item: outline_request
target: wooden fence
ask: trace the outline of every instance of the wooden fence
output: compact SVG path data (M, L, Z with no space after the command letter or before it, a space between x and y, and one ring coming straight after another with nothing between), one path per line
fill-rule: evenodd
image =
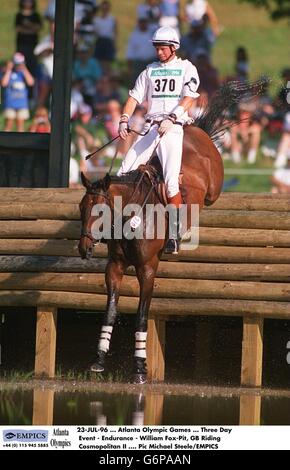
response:
M148 369L151 380L164 380L165 324L170 317L203 315L212 316L243 316L243 329L241 385L260 386L262 380L263 318L290 319L290 197L285 195L226 193L211 207L203 211L200 220L200 246L195 250L182 250L178 256L163 256L159 266L150 313L148 347ZM37 306L37 324L35 366L36 375L54 376L55 364L57 308L70 308L104 310L106 303L106 291L104 278L107 250L106 245L100 245L94 249L94 257L89 261L80 259L77 248L80 231L80 225L78 204L83 194L83 190L67 189L6 189L0 189L0 306ZM129 269L122 283L120 303L120 311L124 313L136 313L138 301L138 286L133 269Z

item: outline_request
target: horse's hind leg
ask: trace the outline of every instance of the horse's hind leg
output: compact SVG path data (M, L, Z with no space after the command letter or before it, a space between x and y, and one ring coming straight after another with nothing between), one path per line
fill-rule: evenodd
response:
M105 278L107 289L107 295L108 295L106 311L104 318L98 346L97 357L96 362L89 368L93 372L103 372L105 365L105 358L110 346L111 335L117 314L117 306L119 298L119 294L120 286L125 268L124 263L120 261L115 261L109 260L106 270Z
M146 383L147 379L146 350L148 316L154 285L154 281L159 261L157 255L150 263L137 267L136 265L136 272L140 286L140 297L136 320L135 343L134 366L134 383Z

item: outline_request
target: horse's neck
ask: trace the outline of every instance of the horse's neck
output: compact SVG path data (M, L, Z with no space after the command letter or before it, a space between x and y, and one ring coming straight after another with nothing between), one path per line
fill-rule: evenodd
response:
M109 193L113 202L115 197L118 196L122 198L122 205L123 207L128 204L138 204L142 205L143 201L144 201L149 190L148 188L145 188L143 182L142 182L138 189L136 184L118 184L114 183L110 185Z

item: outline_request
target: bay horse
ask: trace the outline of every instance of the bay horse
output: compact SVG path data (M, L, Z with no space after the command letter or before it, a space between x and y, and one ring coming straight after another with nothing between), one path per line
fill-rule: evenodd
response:
M167 237L151 239L134 239L129 240L124 236L120 239L107 239L108 253L108 262L105 274L105 279L107 290L107 305L98 347L96 362L91 367L91 371L99 373L104 371L106 355L109 349L112 331L117 315L117 308L121 283L125 270L130 266L134 265L140 288L139 302L136 318L134 366L134 383L145 383L147 371L146 366L146 343L148 314L153 291L155 276L165 243ZM184 128L183 153L182 160L183 185L186 189L186 204L198 204L200 210L206 205L212 205L220 195L223 184L223 164L221 156L213 141L224 127L227 120L228 109L250 89L235 83L229 83L222 87L202 116L195 121L194 125L189 125ZM87 190L80 204L82 228L79 244L79 252L82 258L90 258L93 246L97 242L92 233L92 226L97 217L92 214L92 208L97 204L102 204L109 207L113 212L115 196L121 196L123 207L129 203L135 202L142 205L146 199L146 204L160 204L160 197L157 191L150 191L151 184L149 178L144 177L141 184L137 185L141 175L139 169L120 177L107 175L102 179L92 183L82 174L82 183Z

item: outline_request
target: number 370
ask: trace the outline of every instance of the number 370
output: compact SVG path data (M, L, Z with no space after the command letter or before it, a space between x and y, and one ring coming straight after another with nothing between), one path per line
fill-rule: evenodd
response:
M163 93L166 89L168 83L169 92L170 91L174 91L175 89L175 80L173 79L167 80L169 79L159 79L155 80L155 91L157 92L162 91Z

